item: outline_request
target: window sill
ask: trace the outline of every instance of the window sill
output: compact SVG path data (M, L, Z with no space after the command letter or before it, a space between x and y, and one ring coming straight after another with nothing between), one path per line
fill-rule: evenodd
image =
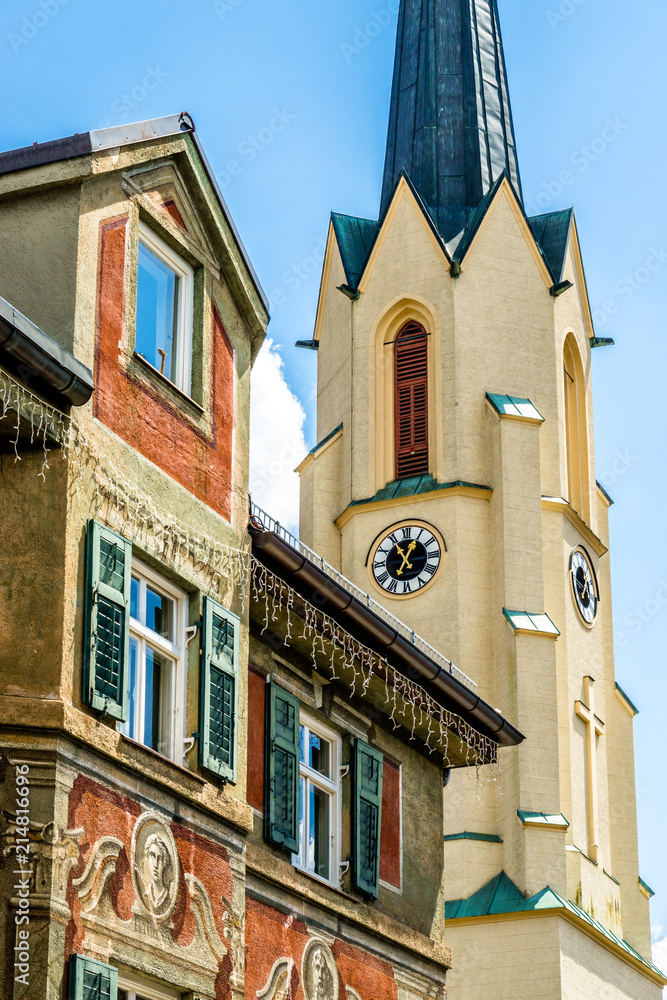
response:
M360 900L332 884L321 877L296 865L291 865L295 872L304 877L331 891L353 903L360 905Z
M145 369L145 373L158 382L158 387L162 390L166 388L177 397L176 401L182 405L183 404L192 409L197 417L201 417L205 412L204 408L168 378L153 365L142 355L134 351L132 355L132 362L142 369Z
M121 742L126 744L130 747L137 749L143 753L175 770L181 774L187 776L202 785L206 785L207 781L197 773L177 763L171 759L125 735L120 733Z

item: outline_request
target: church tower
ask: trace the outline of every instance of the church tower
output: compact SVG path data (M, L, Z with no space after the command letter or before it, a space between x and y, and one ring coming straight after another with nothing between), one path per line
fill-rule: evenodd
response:
M650 963L649 890L638 869L632 701L615 683L608 531L609 496L596 484L590 353L596 345L575 219L570 209L527 219L523 202L496 0L401 0L382 202L379 221L332 215L313 340L301 345L318 351L318 444L301 465L301 538L477 682L479 695L502 711L528 738L508 756L495 781L455 771L446 788L447 925L456 962L449 978L449 1000L622 1000L659 1000L664 979Z

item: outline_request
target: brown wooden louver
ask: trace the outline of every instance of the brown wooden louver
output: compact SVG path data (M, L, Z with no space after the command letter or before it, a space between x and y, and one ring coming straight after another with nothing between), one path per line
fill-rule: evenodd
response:
M429 470L428 437L428 344L427 333L421 325L411 321L400 331L395 344L395 431L396 479L428 474Z

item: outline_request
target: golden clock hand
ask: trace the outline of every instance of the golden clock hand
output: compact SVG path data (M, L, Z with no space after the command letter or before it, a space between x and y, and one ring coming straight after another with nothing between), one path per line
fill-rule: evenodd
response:
M410 556L416 547L416 541L412 541L406 555L400 546L396 546L398 554L400 555L403 561L401 566L397 573L398 576L402 576L404 568L410 570L413 568L411 563L409 561Z

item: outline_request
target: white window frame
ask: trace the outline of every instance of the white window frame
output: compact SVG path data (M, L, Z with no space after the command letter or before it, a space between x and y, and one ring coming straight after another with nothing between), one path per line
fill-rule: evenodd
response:
M167 640L130 616L130 636L142 643L147 643L174 663L174 667L171 672L169 722L166 752L155 751L180 765L184 763L184 746L186 687L187 622L188 600L187 594L141 562L132 559L132 576L140 581L140 610L145 598L145 588L147 584L174 602L174 643ZM144 745L143 730L145 702L144 684L140 681L139 694L136 700L136 717L139 723L140 736L129 737ZM144 663L142 658L139 675L142 679L145 674ZM145 618L145 608L139 614Z
M341 828L341 764L342 741L338 734L324 726L302 711L300 717L300 726L304 726L304 747L308 747L308 733L312 732L328 742L331 748L330 779L309 767L305 762L299 761L299 789L302 778L306 780L304 799L303 829L305 834L309 828L308 815L309 804L308 783L326 792L331 798L329 864L330 877L327 879L307 867L307 835L301 842L301 829L299 829L299 853L292 855L292 863L295 868L328 885L339 888L341 883L340 858Z
M118 977L118 989L127 992L127 1000L137 1000L137 998L145 998L145 1000L181 1000L182 992L170 987L148 982L133 974L119 970Z
M181 292L178 303L176 338L176 352L175 365L176 377L173 381L169 376L163 375L185 394L189 396L191 392L193 336L194 292L194 270L144 223L139 222L139 241L177 275L181 281Z

